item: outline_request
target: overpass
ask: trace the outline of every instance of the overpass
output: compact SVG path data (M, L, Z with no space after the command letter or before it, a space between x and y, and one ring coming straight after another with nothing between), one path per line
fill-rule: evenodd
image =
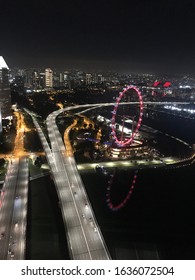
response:
M72 259L89 260L99 260L97 259L105 260L111 258L105 243L100 229L97 222L80 177L73 157L66 156L66 150L55 121L56 116L61 113L61 111L54 112L47 117L47 124L48 132L51 144L51 150L44 135L35 117L30 111L26 110L31 116L38 132L46 154L47 159L51 169L51 171L58 195L60 205L63 219L66 230L70 256Z

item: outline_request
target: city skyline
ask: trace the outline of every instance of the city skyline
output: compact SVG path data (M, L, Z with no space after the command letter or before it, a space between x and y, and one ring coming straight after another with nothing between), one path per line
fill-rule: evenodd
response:
M2 115L2 129L0 137L0 222L1 226L0 237L0 260L35 260L39 259L70 260L143 260L194 259L195 245L193 233L194 227L194 191L195 133L193 129L195 122L195 77L186 76L180 79L166 80L165 76L155 82L154 75L121 75L116 73L108 75L74 72L54 73L50 67L41 72L30 69L11 69L7 69L7 61L0 57L0 97L3 107L9 105L12 113L9 120ZM10 92L12 103L7 103ZM127 86L129 79L134 85ZM10 88L8 82L10 73Z
M115 275L121 276L136 275L173 275L176 271L176 267L170 263L164 266L165 260L195 260L194 220L195 206L194 201L195 137L195 43L194 32L195 24L194 1L190 0L119 0L96 1L82 0L36 0L28 2L21 0L5 0L0 7L1 40L0 48L0 260L56 260L60 261L73 260L139 260L158 261L160 265L147 267L143 265L133 267L115 264ZM27 265L26 270L21 268L21 275L38 275L36 267L31 270ZM92 277L100 276L100 267L90 269ZM114 275L113 270L107 267L103 276ZM51 277L58 269L45 269ZM67 268L67 276L73 275L73 269ZM77 274L84 277L85 273Z
M178 2L174 0L168 1L140 1L136 3L129 1L83 1L75 0L70 2L66 1L33 1L26 6L23 0L13 1L7 1L1 4L1 26L2 26L0 51L11 68L17 66L22 68L29 67L48 67L61 69L70 68L77 68L90 71L104 71L139 72L182 73L194 73L194 52L195 42L193 34L195 24L194 9L194 3L190 0Z

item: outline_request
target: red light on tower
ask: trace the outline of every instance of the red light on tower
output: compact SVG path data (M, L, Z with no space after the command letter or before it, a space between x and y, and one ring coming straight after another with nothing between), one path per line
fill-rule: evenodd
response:
M171 83L169 82L165 82L163 85L163 87L170 87L171 85Z
M155 87L159 86L161 83L160 81L155 81L153 85Z

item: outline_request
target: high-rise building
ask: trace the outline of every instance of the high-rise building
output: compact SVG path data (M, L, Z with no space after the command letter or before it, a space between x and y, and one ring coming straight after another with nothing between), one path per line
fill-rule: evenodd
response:
M21 76L15 76L12 81L11 86L11 88L12 92L16 92L20 94L21 96L24 92L24 78Z
M39 88L44 89L45 87L45 72L41 72L40 74L39 72Z
M105 80L102 74L95 74L94 78L94 82L98 84L100 84L105 81Z
M63 73L59 73L59 82L60 86L63 86L64 84L64 80Z
M45 87L48 88L52 88L53 86L53 72L50 68L46 68L48 69L45 69Z
M2 118L11 118L12 114L11 113L11 95L9 81L9 69L5 61L1 55L0 57L0 98L1 112Z
M86 74L86 84L88 85L92 84L92 80L93 82L92 78L93 78L92 74Z
M0 105L0 136L1 138L2 128L2 122L1 109L1 102Z
M37 90L39 87L39 75L37 71L33 71L32 76L32 83L33 89Z

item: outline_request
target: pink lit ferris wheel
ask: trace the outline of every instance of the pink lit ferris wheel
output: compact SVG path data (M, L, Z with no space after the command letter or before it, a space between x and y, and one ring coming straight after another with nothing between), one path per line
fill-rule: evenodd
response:
M115 142L119 146L123 146L130 145L133 141L138 131L142 121L143 109L143 104L141 92L135 86L131 85L130 85L125 88L124 88L122 92L120 92L118 97L114 106L114 110L112 112L111 126L112 130L112 136ZM134 130L132 130L132 133L130 138L126 139L120 138L122 139L118 139L116 133L116 121L117 111L119 104L125 93L129 93L130 90L132 90L137 94L139 101L139 117L137 123Z
M114 106L114 110L112 112L112 118L111 122L112 134L114 141L119 147L123 147L131 145L140 127L142 121L143 109L143 103L141 93L135 86L131 85L123 89L123 91L119 93L119 95ZM125 118L127 118L130 116L123 116L122 132L121 135L120 139L117 138L116 131L116 121L117 111L119 104L123 98L124 94L131 94L132 92L133 91L137 94L139 101L139 115L138 120L136 125L134 127L134 116L133 118L133 122L131 136L128 138L123 137L124 125ZM115 211L120 209L125 206L125 205L130 198L134 190L137 178L138 170L135 170L134 173L132 181L129 185L129 189L124 199L119 203L114 204L112 201L111 191L115 180L115 177L117 177L117 175L116 171L112 174L108 183L106 197L106 201L108 206L110 210Z

